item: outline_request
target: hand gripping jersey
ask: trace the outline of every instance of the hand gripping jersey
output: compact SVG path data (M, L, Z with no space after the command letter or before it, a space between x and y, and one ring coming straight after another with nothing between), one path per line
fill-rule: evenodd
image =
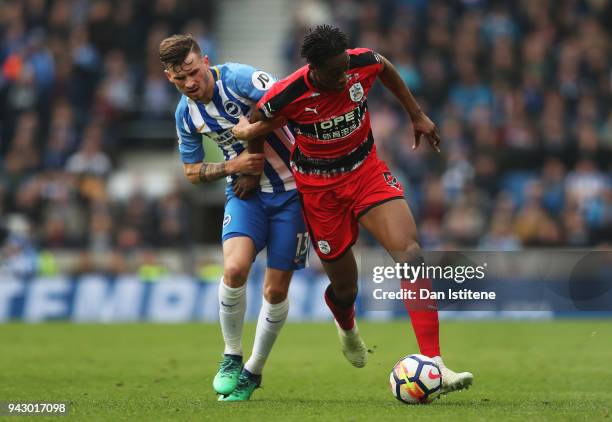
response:
M327 186L339 180L329 180L343 174L352 172L362 164L375 149L371 131L369 113L367 103L367 94L383 67L380 57L368 48L347 49L350 60L347 85L342 92L318 92L308 80L308 66L304 66L286 78L276 83L263 97L258 104L259 109L268 117L283 116L293 123L296 135L296 144L292 156L292 166L295 171L295 176L299 183L312 187L319 186Z
M246 149L248 143L236 139L230 130L238 121L239 117L249 115L251 108L275 82L271 76L250 66L236 63L228 63L211 67L214 83L214 93L211 101L207 104L194 101L183 95L176 109L175 116L180 155L183 163L198 163L204 160L203 136L212 139L222 150L225 160L234 158ZM277 193L295 189L295 182L291 173L289 161L294 139L290 131L284 126L267 135L264 145L265 160L264 171L261 177L260 186L262 192L272 192ZM228 183L232 182L236 176L232 175L227 178Z

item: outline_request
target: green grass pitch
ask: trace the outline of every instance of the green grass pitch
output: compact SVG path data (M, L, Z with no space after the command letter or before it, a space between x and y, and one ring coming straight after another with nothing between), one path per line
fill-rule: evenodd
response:
M475 375L475 384L469 391L451 394L429 405L409 406L393 399L388 387L389 372L396 359L418 351L409 322L360 323L364 339L374 350L365 369L354 369L342 357L333 323L302 324L288 323L281 334L264 373L263 388L256 391L251 401L243 403L217 403L211 384L222 349L218 325L211 324L156 325L152 324L115 325L85 325L58 323L35 325L12 324L0 325L0 401L69 402L71 407L69 416L62 420L156 420L300 420L348 421L411 420L427 421L496 420L611 420L612 400L612 324L608 321L583 320L550 322L442 322L442 345L447 365L457 370L471 370ZM245 349L250 350L255 326L248 324L245 329ZM52 418L37 416L28 419L39 421Z

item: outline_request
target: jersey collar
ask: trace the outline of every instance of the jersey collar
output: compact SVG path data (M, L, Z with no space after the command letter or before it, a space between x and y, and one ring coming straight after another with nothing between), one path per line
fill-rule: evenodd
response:
M214 82L218 81L220 77L220 70L215 66L211 67L210 66L211 74L212 72Z

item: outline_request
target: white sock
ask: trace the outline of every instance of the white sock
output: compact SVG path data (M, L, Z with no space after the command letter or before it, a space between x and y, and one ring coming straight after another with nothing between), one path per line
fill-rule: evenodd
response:
M246 363L245 368L253 374L260 375L276 339L286 320L289 310L289 303L288 298L277 304L269 304L264 297L257 324L255 338L252 355Z
M230 287L224 284L223 278L221 278L218 291L219 303L219 316L222 333L225 344L224 354L242 355L242 332L246 307L246 284L237 288Z

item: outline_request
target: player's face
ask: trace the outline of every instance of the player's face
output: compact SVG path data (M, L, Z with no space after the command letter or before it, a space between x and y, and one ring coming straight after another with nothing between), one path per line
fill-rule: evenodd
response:
M192 52L186 58L182 64L165 70L165 73L169 81L173 83L180 92L193 100L205 101L210 100L212 84L210 78L209 63L208 56L201 57L196 53Z
M344 90L348 81L347 71L349 70L349 55L345 52L344 52L329 59L321 66L313 66L312 69L313 75L316 82L319 87L325 90L340 91Z

